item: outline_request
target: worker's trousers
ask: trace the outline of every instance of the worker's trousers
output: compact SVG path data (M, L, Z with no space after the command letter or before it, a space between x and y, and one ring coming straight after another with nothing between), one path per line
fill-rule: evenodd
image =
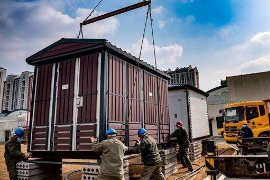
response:
M142 170L141 175L141 180L149 180L152 175L153 175L154 179L157 180L166 180L166 179L162 173L162 169L161 168L162 166L162 162L158 163L159 164L152 166L147 166L146 164Z
M193 171L193 168L190 160L188 156L188 146L180 146L179 149L179 156L181 163L183 167L188 167L189 171Z
M17 180L17 175L16 162L11 161L13 162L6 161L7 171L9 172L9 176L10 180Z

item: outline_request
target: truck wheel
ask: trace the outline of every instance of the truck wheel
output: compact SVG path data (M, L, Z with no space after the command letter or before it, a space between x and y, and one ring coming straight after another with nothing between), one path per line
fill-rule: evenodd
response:
M259 137L269 137L269 134L265 133L261 133L260 135L259 133Z

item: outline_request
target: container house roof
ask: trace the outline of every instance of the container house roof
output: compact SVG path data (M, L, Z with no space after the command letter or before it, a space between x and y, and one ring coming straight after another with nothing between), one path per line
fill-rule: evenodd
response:
M203 91L202 90L188 84L184 84L180 85L172 85L168 87L169 91L172 90L184 89L188 89L198 93L207 97L209 96L209 94Z
M169 75L157 69L153 66L139 59L127 52L119 48L112 44L106 39L69 39L63 38L58 41L45 48L34 54L26 59L26 62L31 65L37 66L42 64L46 64L59 61L64 58L69 57L74 57L79 54L81 55L86 54L90 52L97 52L106 51L134 65L138 65L141 68L158 75L166 79L170 79Z

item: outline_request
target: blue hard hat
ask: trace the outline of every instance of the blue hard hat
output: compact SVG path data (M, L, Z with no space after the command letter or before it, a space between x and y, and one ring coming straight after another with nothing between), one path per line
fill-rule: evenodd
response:
M116 129L111 128L106 131L106 136L110 134L116 134L118 133L114 130Z
M18 136L20 138L22 138L24 135L24 130L20 128L19 128L15 130L14 134Z
M147 132L144 128L140 128L138 131L138 136L140 137L145 133Z

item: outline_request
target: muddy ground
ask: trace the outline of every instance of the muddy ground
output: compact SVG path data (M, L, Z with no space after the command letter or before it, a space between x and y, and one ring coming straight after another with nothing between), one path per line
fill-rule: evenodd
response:
M0 180L7 180L9 179L7 170L6 169L4 157L4 144L0 144ZM138 160L133 160L130 164L134 164L135 165L130 165L130 174L134 177L138 176L140 171L142 167L141 165L137 165L139 164ZM62 171L63 173L63 180L64 178L68 172L83 168L83 165L63 165ZM226 148L226 152L222 155L226 155L233 154L235 151L231 147L225 144L218 144L219 152L223 152ZM178 164L178 166L179 172L168 178L168 180L172 180L187 173L187 169L183 169L181 168L182 166ZM191 177L195 180L201 180L205 178L206 176L205 169L204 169L195 177ZM201 165L202 165L206 164L205 163L203 156L200 160L193 162L193 165L194 169L195 169ZM77 172L73 174L68 177L72 180L80 180L81 178L81 172ZM63 161L68 161L77 162L75 161L82 162L93 162L95 161L87 160L65 160ZM26 152L27 147L26 145L22 145L22 152Z

